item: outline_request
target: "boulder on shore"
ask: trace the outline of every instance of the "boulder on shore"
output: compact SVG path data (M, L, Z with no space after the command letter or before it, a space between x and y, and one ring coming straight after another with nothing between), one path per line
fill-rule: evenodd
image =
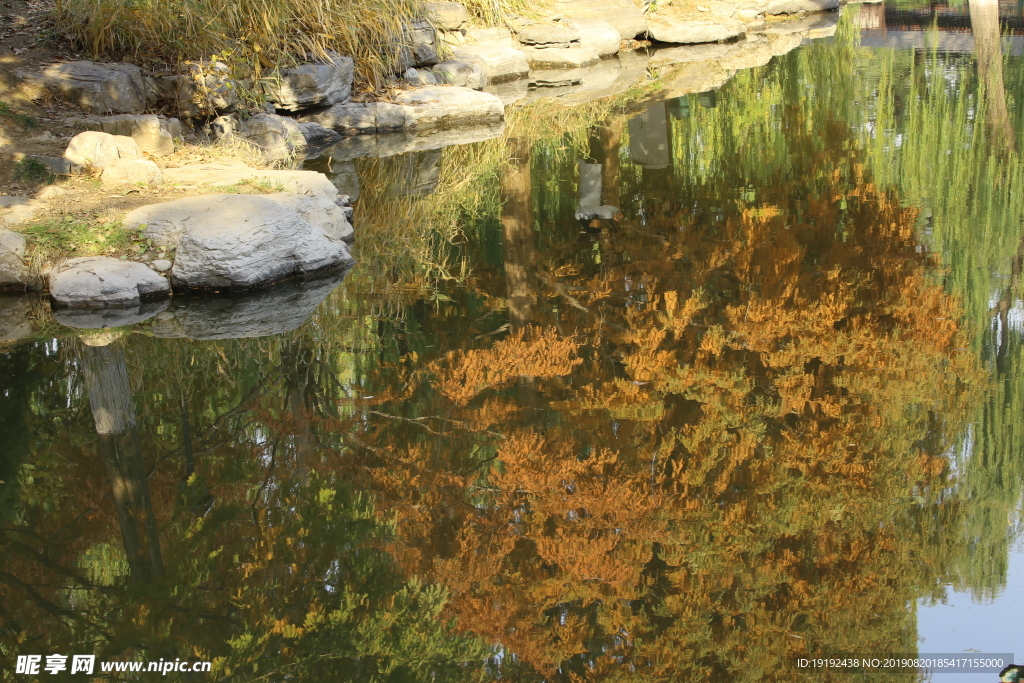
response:
M141 263L100 256L71 259L60 264L51 271L49 277L49 291L55 303L60 306L75 307L135 306L143 299L165 296L170 293L170 286L166 279L157 274Z
M136 143L141 151L153 155L166 155L174 152L174 139L182 136L181 125L178 119L161 117L154 115L140 115L124 114L120 115L73 120L71 123L82 126L89 130L96 130L113 135L131 137Z
M650 18L649 24L648 35L657 42L677 44L694 44L711 43L734 39L744 35L746 29L742 23L734 20L721 18L713 20L683 20L670 17L656 15Z
M453 57L459 61L479 64L486 77L486 84L498 84L523 79L529 76L530 65L523 52L510 46L485 44L478 45L465 45L453 51Z
M566 18L577 19L596 19L604 21L610 24L619 32L621 39L626 40L635 38L647 31L647 21L642 10L630 0L557 0L551 8L554 13Z
M86 131L75 136L70 142L64 154L64 158L70 162L73 170L86 169L101 171L119 159L134 159L141 158L142 154L133 138L125 136L119 136L96 131Z
M457 2L444 1L422 2L422 7L433 26L444 31L456 31L461 29L469 23L469 15L466 7Z
M170 272L172 283L179 289L245 289L258 287L291 276L306 276L347 267L353 264L346 242L352 240L353 232L344 208L327 197L280 194L262 195L206 195L142 207L131 212L124 219L124 226L130 230L145 226L145 235L159 246L176 250L174 264Z
M269 159L281 160L302 154L306 151L306 142L298 123L292 118L265 113L261 113L243 120L233 114L219 117L210 124L217 140L236 140L244 142L256 148L261 154Z
M51 65L37 73L19 73L30 84L36 84L53 94L68 100L89 112L100 114L117 113L142 113L146 108L146 88L140 69L136 65L120 63L99 63L87 61L75 61Z
M23 288L28 284L28 268L24 261L24 257L27 245L26 240L21 234L8 230L0 229L0 289L12 287Z
M347 102L350 98L353 84L354 65L353 58L334 54L329 63L310 63L282 70L277 83L267 87L269 99L276 108L294 112L313 106Z
M504 117L504 106L500 99L490 94L459 87L428 87L403 92L395 97L396 104L405 105L408 130L419 131L501 121Z
M191 118L233 111L238 102L238 84L230 75L230 68L221 62L199 62L184 65L181 73L172 75L146 79L146 92L147 102L153 106L168 108L180 117Z
M137 158L124 158L115 160L104 169L101 175L101 183L104 188L110 189L143 185L151 186L163 183L161 171L155 163L147 159Z
M577 32L580 36L579 43L581 47L592 49L601 57L608 57L616 54L620 51L621 38L616 28L606 21L598 19L578 19L563 19L560 23Z

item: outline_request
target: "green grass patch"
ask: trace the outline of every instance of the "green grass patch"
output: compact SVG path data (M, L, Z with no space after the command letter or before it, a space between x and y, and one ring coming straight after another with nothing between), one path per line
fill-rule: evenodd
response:
M68 216L31 222L19 230L30 243L34 253L50 261L71 257L101 255L120 257L136 257L144 254L153 248L153 244L144 238L141 230L128 230L120 220L105 221Z
M22 180L33 183L49 183L53 181L55 177L44 164L35 159L29 158L24 158L15 165L14 180Z
M18 125L25 130L33 130L41 127L40 122L30 115L22 112L18 112L11 108L6 102L0 101L0 117L14 121Z

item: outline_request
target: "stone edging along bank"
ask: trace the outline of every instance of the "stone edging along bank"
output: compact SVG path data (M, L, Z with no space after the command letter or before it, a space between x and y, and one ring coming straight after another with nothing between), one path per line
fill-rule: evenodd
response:
M134 65L71 62L20 75L27 87L65 98L91 114L73 121L86 131L73 137L62 158L36 157L54 174L99 173L102 187L112 189L169 182L208 188L256 178L284 191L266 195L213 194L144 206L126 216L126 226L141 230L160 250L160 257L146 264L100 256L64 261L34 280L25 262L26 238L9 230L0 230L0 288L48 288L56 308L138 307L176 291L250 289L293 276L306 277L345 269L354 263L347 249L353 238L349 202L324 175L310 171L261 171L238 163L162 168L151 159L173 152L177 140L195 143L236 140L253 146L269 159L312 158L330 149L334 158L378 156L460 142L459 131L476 140L500 134L506 104L545 97L581 102L617 93L637 83L650 67L677 69L660 80L661 90L647 99L662 99L719 88L737 70L759 66L795 48L804 40L833 34L840 0L757 0L751 8L719 7L692 18L643 13L628 0L556 0L556 15L543 22L520 21L512 29L468 27L466 8L455 2L425 3L433 23L412 32L408 66L402 77L408 87L388 102L352 102L353 61L335 54L328 63L306 64L281 71L280 80L265 91L267 109L247 115L239 110L238 87L221 64L193 65L177 76L149 77ZM62 191L53 186L35 200L0 196L0 229L31 220L40 205ZM647 54L622 51L623 40L650 38L655 49ZM359 136L404 132L395 150L377 139ZM799 14L796 21L775 22L765 14ZM438 57L440 46L445 45L452 59ZM177 114L173 117L144 113L153 110Z

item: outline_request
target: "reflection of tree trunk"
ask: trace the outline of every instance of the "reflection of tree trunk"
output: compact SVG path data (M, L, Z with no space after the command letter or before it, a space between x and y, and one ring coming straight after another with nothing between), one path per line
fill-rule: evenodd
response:
M536 298L530 276L535 262L530 162L530 142L520 138L509 138L508 143L510 165L501 179L500 188L502 203L501 219L504 241L504 266L509 306L509 319L513 329L528 323Z
M1003 60L1001 50L1001 41L997 0L971 0L969 6L979 79L983 86L985 92L987 115L987 123L995 144L1007 150L1015 149L1015 137L1007 106L1003 75Z
M148 583L163 573L158 534L150 496L124 356L121 348L109 346L85 346L82 351L83 373L102 453L108 472L132 581L136 583Z
M621 135L624 125L624 119L620 118L606 121L597 128L590 141L591 148L590 153L595 162L602 165L602 204L621 207L620 190L620 165L619 160Z

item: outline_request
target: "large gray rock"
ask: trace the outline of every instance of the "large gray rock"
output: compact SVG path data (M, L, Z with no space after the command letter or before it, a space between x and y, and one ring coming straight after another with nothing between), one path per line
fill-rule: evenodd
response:
M492 95L466 88L454 87L429 87L399 93L395 98L397 104L405 105L409 131L418 131L502 121L504 117L504 106L498 98Z
M71 163L73 168L86 169L101 171L115 161L122 158L141 158L141 153L137 144L131 137L123 136L118 136L96 131L86 131L73 137L64 153L64 158Z
M32 318L32 307L28 296L0 296L0 342L13 342L31 335L33 331Z
M391 103L376 102L374 103L352 103L335 105L323 111L303 117L302 122L314 122L346 135L358 135L405 130L409 124L405 107Z
M445 84L479 90L487 83L487 77L482 66L479 62L470 62L455 60L448 60L433 67L433 71L440 81Z
M24 288L28 283L29 270L24 258L27 244L25 239L21 234L7 230L0 229L0 289L13 287L18 288Z
M231 77L229 67L221 62L202 62L183 65L179 74L146 79L147 102L156 107L168 108L178 116L186 118L209 116L234 110L238 100L238 83Z
M329 63L311 63L282 70L278 81L266 87L269 100L279 109L290 111L298 111L309 107L347 102L351 95L353 80L353 58L334 55Z
M516 35L517 40L524 45L543 47L560 47L567 48L573 43L578 43L581 35L576 31L566 26L539 24L531 24L517 30Z
M176 249L171 278L175 286L187 289L243 289L257 287L290 276L304 276L349 266L353 263L345 241L353 238L352 226L347 221L344 209L327 197L286 194L252 195L225 195L221 194L189 198L139 208L129 213L123 221L129 231L145 225L145 236L159 246Z
M163 180L160 168L152 160L137 158L126 158L116 160L107 166L103 171L101 177L101 184L106 189L114 189L128 187L135 187L141 185L152 186L161 184Z
M532 69L556 69L579 68L595 65L600 59L598 53L590 47L558 48L540 48L524 46L522 50Z
M778 15L785 14L793 14L802 11L809 12L821 12L834 10L839 8L840 4L840 0L769 0L764 10L766 14Z
M137 306L142 299L164 296L170 293L170 286L166 279L157 274L141 263L100 256L71 259L60 264L51 270L49 277L49 291L55 303L60 306L75 307L131 306Z
M438 29L446 31L456 31L465 27L469 21L469 15L467 9L461 3L444 1L445 2L422 2L422 7L431 23Z
M154 115L126 115L77 120L72 123L80 124L91 130L98 130L112 135L131 137L141 151L156 156L174 153L174 139L182 136L181 126L178 119L161 117Z
M647 31L647 21L641 9L630 0L557 0L552 7L553 12L566 18L579 19L597 19L607 22L616 28L622 39L633 39Z
M342 281L344 274L340 273L311 280L281 283L272 288L252 292L234 293L213 297L175 297L172 308L152 323L151 332L156 337L204 340L262 337L282 334L298 328L311 316L317 307Z
M467 45L453 50L453 57L460 61L479 64L486 76L486 84L498 84L528 78L530 66L525 54L521 51L509 46L497 45Z
M616 28L606 21L598 19L573 19L563 19L560 23L573 30L580 35L579 42L581 47L593 49L599 56L604 57L615 55L620 51L621 38Z
M315 171L297 170L276 170L254 169L240 162L222 162L161 169L165 184L184 188L201 187L218 187L254 185L275 191L288 192L301 195L321 197L334 201L337 197L337 192L334 187L324 175Z
M221 116L211 124L217 140L236 140L244 142L254 147L267 159L282 160L296 157L304 154L306 150L306 142L301 130L294 119L273 114L262 113L243 119L233 115Z
M437 50L437 37L435 28L426 19L415 19L405 30L403 43L399 49L397 64L399 74L411 67L432 66L440 61Z
M664 43L683 44L689 44L710 43L734 39L743 35L746 29L741 22L722 18L712 20L682 20L666 16L655 15L649 18L649 25L648 34L653 40Z
M343 137L337 132L314 122L300 122L298 127L305 140L306 146L306 153L307 159L315 158L321 155L323 151L335 144Z
M37 83L50 92L70 101L89 112L102 114L113 113L142 113L146 108L146 89L140 69L135 65L118 63L98 63L87 61L75 61L48 66L40 73L20 74L30 82Z
M653 52L650 58L650 65L654 67L662 67L689 62L712 61L721 59L737 48L733 44L713 43L702 43L660 48Z

